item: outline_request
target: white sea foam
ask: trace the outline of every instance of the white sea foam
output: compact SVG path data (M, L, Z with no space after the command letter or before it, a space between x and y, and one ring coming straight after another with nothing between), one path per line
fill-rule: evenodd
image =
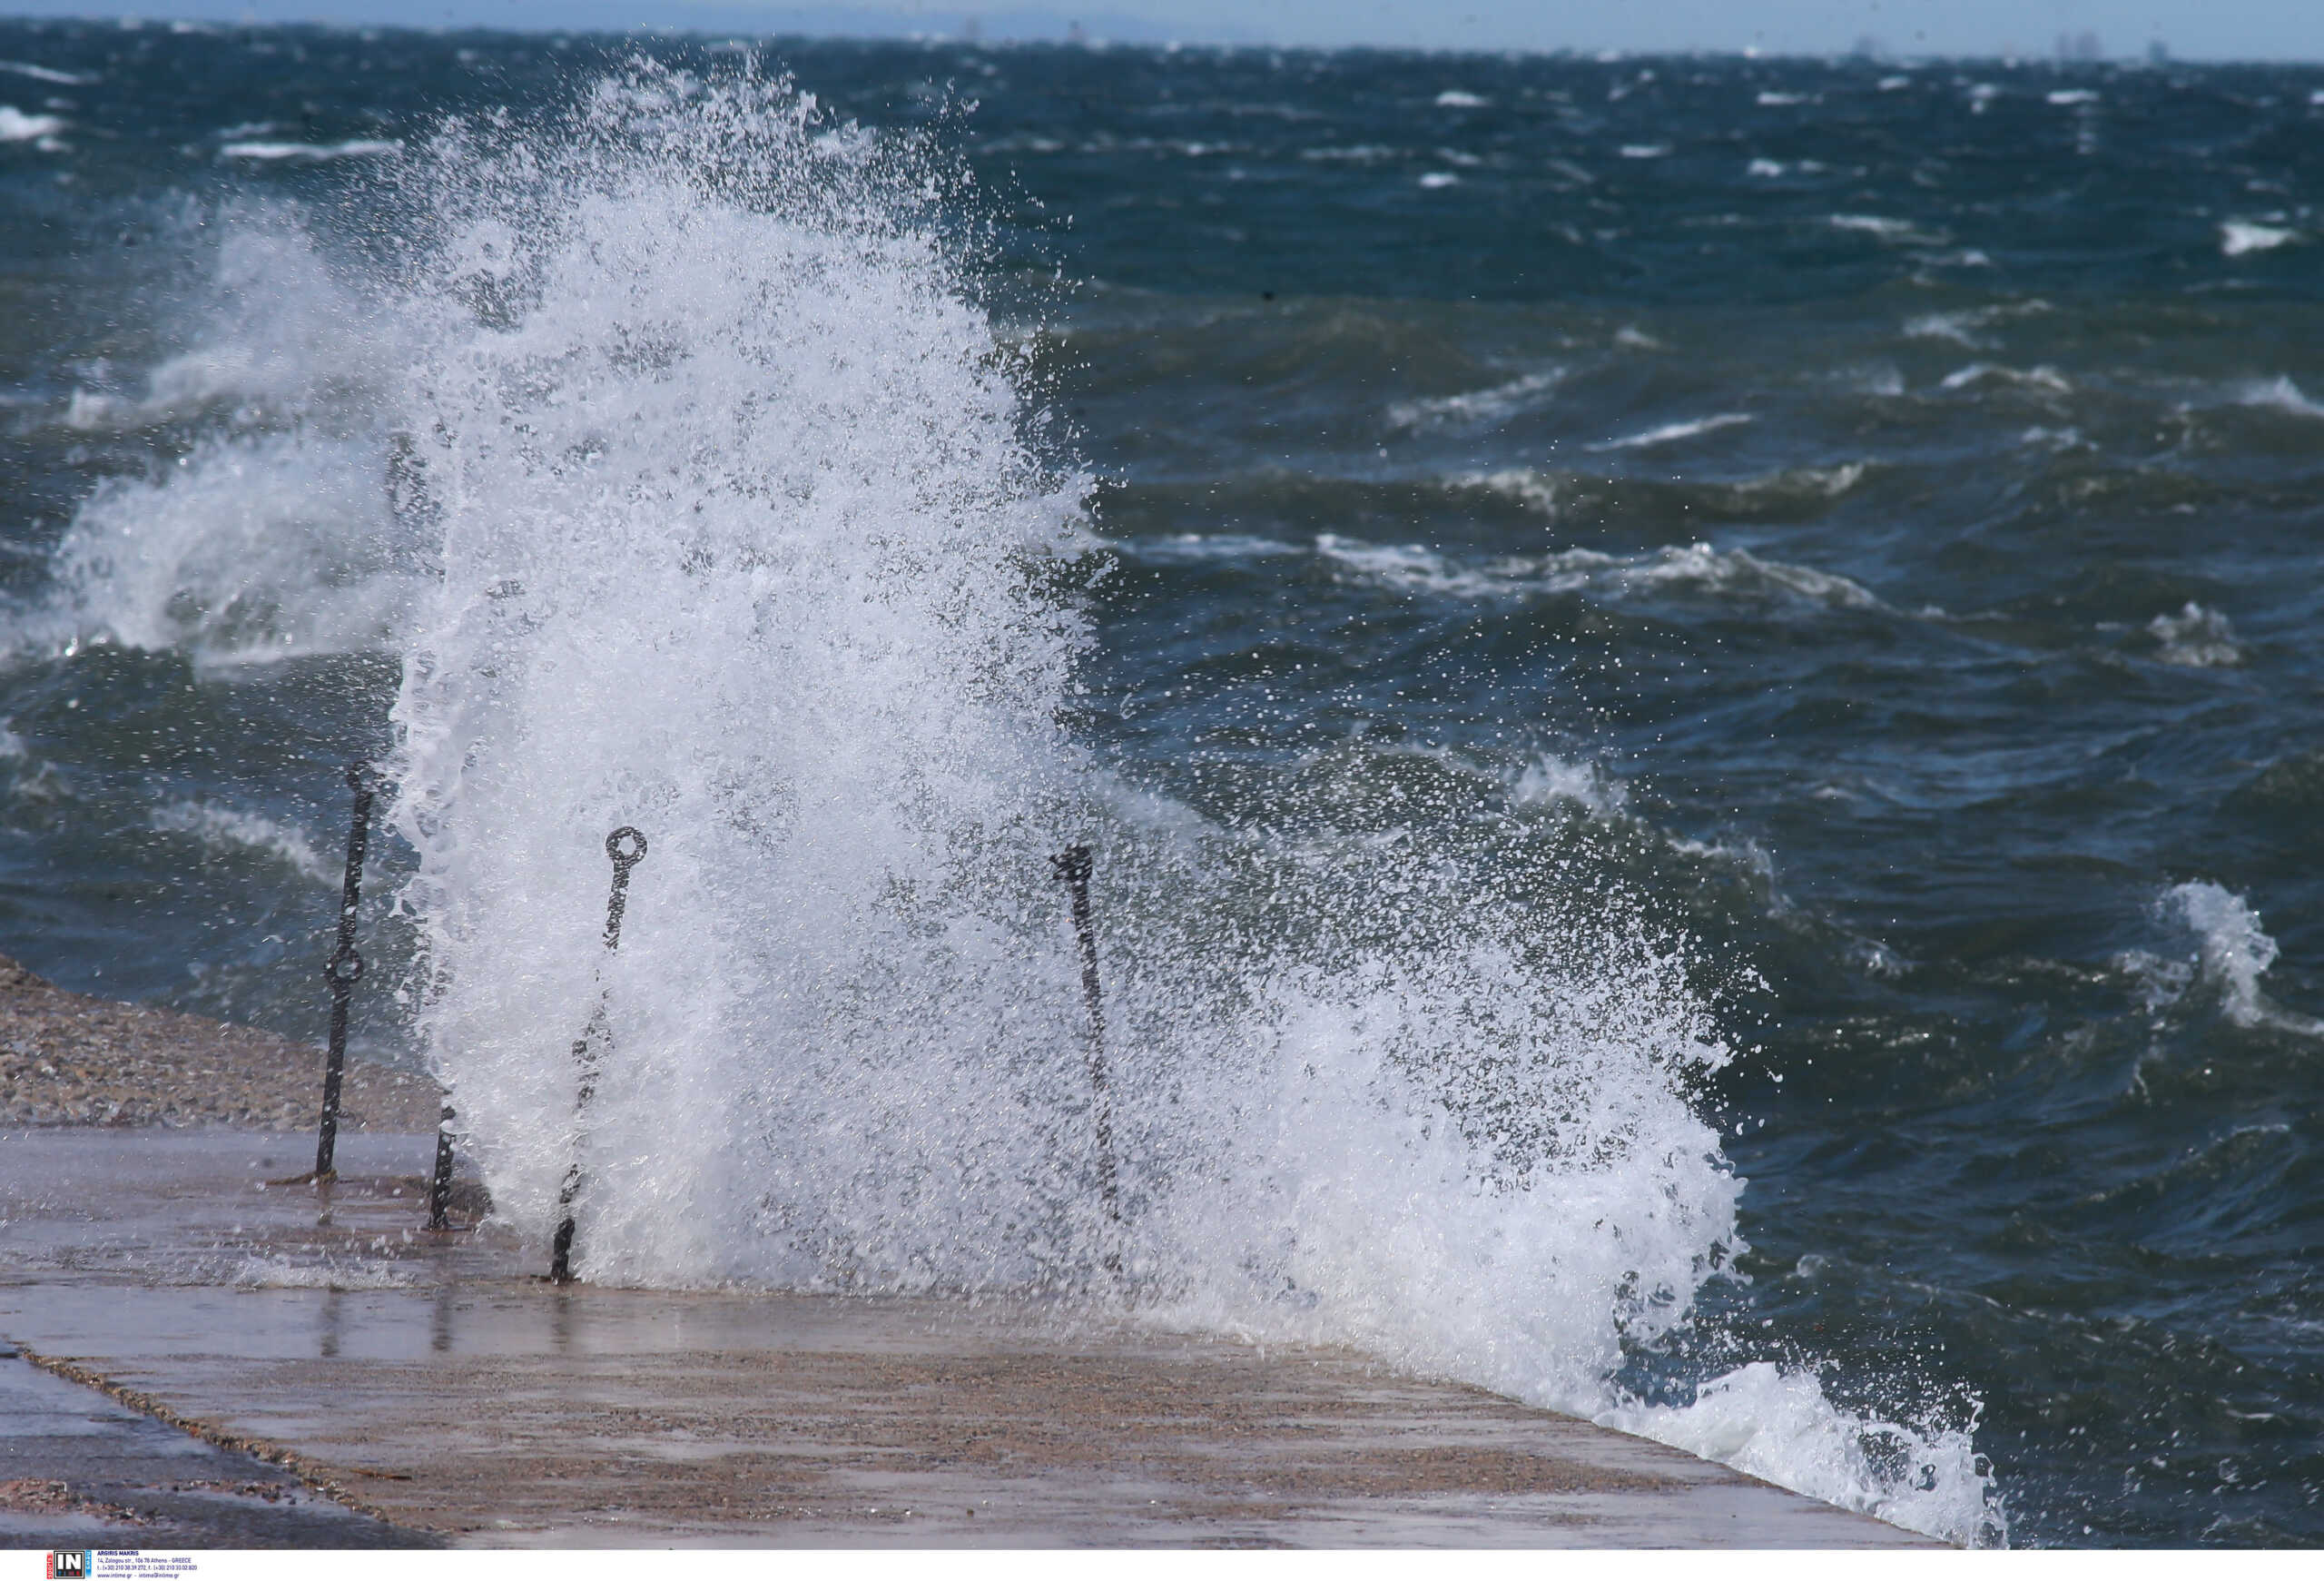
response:
M1590 446L1590 450L1600 452L1652 447L1694 438L1721 430L1750 423L1753 420L1748 414L1729 412L1667 424L1636 434L1615 439Z
M1784 176L1787 167L1779 162L1761 157L1754 157L1747 165L1747 174L1753 177L1773 179Z
M1456 89L1448 89L1439 94L1433 103L1440 107L1461 108L1476 108L1487 106L1490 103L1488 99L1473 93Z
M1372 543L1324 533L1316 539L1316 553L1348 574L1402 590L1468 598L1521 598L1582 591L1615 598L1680 591L1758 599L1798 599L1836 608L1869 608L1881 607L1877 597L1849 578L1701 543L1667 548L1627 558L1588 549L1571 549L1541 556L1503 556L1472 563L1462 562L1423 546Z
M2238 1026L2271 1028L2309 1036L2324 1036L2324 1022L2283 1011L2263 993L2259 982L2278 958L2280 947L2262 928L2260 918L2245 899L2214 882L2196 881L2177 884L2164 892L2157 906L2163 919L2181 923L2197 935L2194 975L2220 993L2222 1012ZM2170 977L2158 975L2150 993L2162 989L2167 997ZM2177 981L2183 983L2192 981L2182 973Z
M1979 361L1950 372L1937 385L1942 391L1957 391L1989 382L2005 384L2053 395L2070 394L2074 386L2053 367L2043 364L2026 370Z
M333 143L318 143L275 141L239 141L223 143L219 150L221 158L311 163L350 158L378 157L399 153L404 146L399 140L353 139Z
M1651 1438L1845 1507L1854 1508L1900 1526L1978 1546L2006 1545L2007 1519L1990 1497L1990 1465L1973 1444L1979 1413L1974 1404L1945 1426L1893 1421L1835 1407L1814 1373L1758 1361L1703 1384L1689 1407L1626 1406L1595 1414L1599 1423Z
M1303 160L1326 163L1340 162L1360 163L1375 163L1402 157L1403 152L1389 145L1374 143L1345 146L1324 146L1303 150L1299 155Z
M1634 160L1650 160L1667 157L1672 151L1671 145L1665 143L1638 144L1622 144L1618 151L1621 158Z
M76 74L29 63L0 61L0 71L41 82L59 85L83 86L94 84L101 80L97 75Z
M2271 380L2250 381L2238 387L2233 394L2236 403L2243 406L2268 409L2308 418L2324 418L2324 407L2306 395L2289 375L2280 375Z
M1833 229L1869 235L1884 242L1928 246L1941 245L1945 238L1923 231L1908 221L1876 215L1848 213L1827 216L1827 222Z
M253 851L293 870L316 884L337 885L341 874L318 853L302 830L254 813L204 802L175 801L153 811L150 825L157 831L190 834L215 851Z
M2073 107L2093 105L2101 102L2102 96L2097 91L2086 89L2062 89L2050 91L2045 94L2046 103L2053 106Z
M1386 416L1391 428L1417 429L1446 425L1501 422L1537 403L1538 398L1554 390L1566 376L1566 371L1561 368L1538 371L1483 390L1392 403Z
M13 106L0 104L0 143L49 139L64 129L66 123L58 115L27 114Z
M385 642L403 654L393 824L419 862L398 901L424 941L419 1031L503 1217L545 1240L567 1163L585 1159L578 1267L603 1282L755 1281L810 1290L1105 1293L1108 1249L1165 1319L1363 1347L1389 1360L1591 1416L1634 1408L1611 1380L1626 1351L1669 1339L1738 1250L1738 1181L1690 1096L1729 1056L1680 956L1613 898L1498 907L1428 845L1429 827L1295 838L1223 829L1094 768L1060 723L1088 637L1074 601L1101 568L1082 517L1087 482L1026 449L1022 366L977 308L926 207L954 177L900 143L855 140L835 159L812 102L740 75L713 88L645 67L548 126L482 125L393 163L424 253L374 290L393 325L300 344L352 368L283 387L333 419L211 437L158 481L115 484L84 507L61 563L74 619L126 640L217 654ZM1935 1424L1887 1456L1887 1429L1805 1397L1714 1382L1692 1412L1638 1418L1843 1500L1970 1539L1992 1484ZM1846 579L1701 545L1625 559L1578 550L1485 567L1326 536L1313 552L1347 575L1705 591L1853 604L1871 596ZM1074 838L1094 842L1125 1224L1116 1232L1096 1205L1078 962L1048 855ZM606 830L632 822L649 834L618 955L602 949ZM601 1012L603 1066L586 1128L576 1125L573 1038ZM1567 795L1546 766L1531 794Z
M1808 94L1768 90L1762 90L1757 94L1756 103L1759 107L1788 107L1800 105L1815 102L1813 96Z
M1234 534L1201 534L1189 532L1134 539L1123 547L1145 560L1182 563L1217 560L1234 561L1297 556L1306 552L1301 546L1259 536Z
M1511 799L1517 804L1540 805L1562 801L1574 802L1599 816L1610 816L1621 811L1628 802L1629 786L1598 762L1576 762L1542 752L1523 766L1509 787Z
M2191 600L2179 612L2157 615L2145 627L2160 647L2156 657L2165 664L2194 668L2224 667L2240 665L2245 657L2226 616Z
M1435 190L1452 187L1461 183L1461 178L1456 173L1440 171L1424 173L1418 177L1418 184L1424 189Z
M2277 249L2300 240L2300 233L2291 228L2250 221L2230 220L2220 224L2221 250L2224 256L2234 257Z

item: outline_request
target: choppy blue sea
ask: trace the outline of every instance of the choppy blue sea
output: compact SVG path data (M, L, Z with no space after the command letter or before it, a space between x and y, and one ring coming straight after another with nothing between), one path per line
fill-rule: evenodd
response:
M639 724L636 792L674 875L702 827L763 796L774 832L697 884L782 929L786 895L848 889L780 842L938 764L880 819L845 826L954 937L1008 934L945 890L1025 810L1089 805L1118 821L1126 1171L1149 1209L1155 1279L1204 1312L1243 1301L1170 1215L1172 1183L1227 1168L1139 1109L1225 1081L1137 1076L1140 1019L1202 1028L1201 1052L1329 1044L1370 1074L1334 1101L1420 1115L1414 1130L1328 1119L1355 1157L1437 1155L1423 1069L1475 1151L1476 1190L1528 1193L1531 1217L1400 1222L1368 1251L1305 1141L1251 1178L1297 1176L1265 1277L1319 1331L1649 1431L1957 1539L2022 1545L2313 1544L2324 1538L2324 68L1496 57L0 24L0 950L74 987L318 1036L352 756L375 756L434 796L376 853L358 1038L403 1061L461 1058L485 1013L458 999L496 944L560 925L513 876L461 888L500 815L462 779L541 787L590 755L549 701L616 651L675 689ZM960 1271L969 1218L879 1210L835 1163L768 1173L756 1201L781 1253L703 1251L703 1268L791 1279L801 1258L1008 1283L1012 1262ZM1070 565L1002 587L1026 555L976 523L1065 498ZM1276 963L1184 1002L1137 975L1206 947ZM494 627L445 602L464 574L516 604L596 554L597 579ZM686 543L687 490L821 525ZM925 1043L854 1020L878 1092L950 1091L911 1062ZM653 667L685 631L732 711L695 720L673 681ZM962 789L939 769L1055 721L1000 789ZM671 250L726 224L763 310ZM1605 1214L1679 1238L1592 1284ZM786 1050L822 1033L763 1031L752 1093L785 1092ZM1571 951L1666 953L1593 990ZM741 215L814 232L778 269ZM1079 622L1053 653L1023 636L1023 607ZM726 112L690 108L702 84L760 84ZM1472 922L1519 966L1462 954Z

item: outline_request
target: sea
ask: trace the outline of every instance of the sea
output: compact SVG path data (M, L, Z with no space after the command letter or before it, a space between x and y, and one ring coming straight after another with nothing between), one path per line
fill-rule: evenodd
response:
M382 783L357 919L356 1052L436 1071L503 1217L543 1243L578 1161L576 1268L595 1282L932 1293L1356 1349L1659 1439L1955 1543L2021 1546L2317 1545L2324 1532L2324 67L2137 63L1467 54L0 22L0 950L65 986L322 1038L357 758ZM1060 852L1086 845L1095 1024ZM607 952L608 833L646 837ZM573 1043L589 1028L594 1099L579 1109Z

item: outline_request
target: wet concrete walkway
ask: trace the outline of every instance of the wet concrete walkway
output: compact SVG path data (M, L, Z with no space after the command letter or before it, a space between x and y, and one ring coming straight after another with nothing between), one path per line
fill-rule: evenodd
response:
M240 1133L58 1131L0 1136L0 1334L54 1370L20 1390L28 1421L84 1410L120 1448L58 1447L70 1433L26 1432L7 1477L63 1483L88 1503L70 1518L101 1521L110 1491L170 1480L146 1464L115 1477L99 1461L182 1443L191 1473L175 1480L327 1487L344 1507L275 1503L327 1537L253 1527L234 1544L428 1541L499 1545L1042 1545L1889 1546L1923 1540L1667 1448L1457 1385L1406 1378L1340 1349L1270 1348L1028 1309L934 1301L552 1288L528 1276L525 1249L487 1232L437 1239L421 1230L418 1178L430 1139L370 1135L341 1141L341 1181L325 1207L312 1187L261 1186L300 1167L303 1141ZM102 1380L137 1412L70 1378Z

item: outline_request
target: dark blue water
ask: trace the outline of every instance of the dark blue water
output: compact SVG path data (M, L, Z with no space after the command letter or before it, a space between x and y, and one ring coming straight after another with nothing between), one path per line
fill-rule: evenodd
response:
M1429 838L1492 809L1573 872L1616 883L1693 954L1740 1058L1699 1095L1741 1176L1748 1283L1710 1286L1704 1351L1800 1359L1837 1398L1877 1406L1891 1378L1969 1408L2015 1543L2288 1544L2324 1538L2324 672L2316 655L2324 477L2324 69L1562 59L696 42L0 25L1 568L12 653L0 677L0 949L65 983L316 1034L345 758L382 747L399 674L396 551L325 525L384 510L396 474L359 415L391 375L332 360L366 261L392 256L409 217L389 178L451 114L562 105L639 50L702 70L788 69L832 117L922 139L973 179L935 204L1045 394L1038 437L1098 472L1096 526L1116 552L1071 727L1116 772L1226 826ZM246 487L173 479L222 435L251 448ZM359 1038L399 1051L410 1007L383 993L359 1007Z

